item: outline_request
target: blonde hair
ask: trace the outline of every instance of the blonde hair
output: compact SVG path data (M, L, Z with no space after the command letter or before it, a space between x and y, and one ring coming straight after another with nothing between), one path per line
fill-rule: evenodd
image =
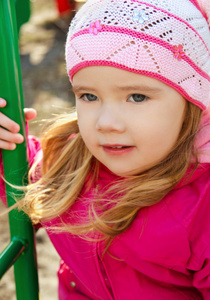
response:
M96 199L93 199L92 204L89 209L89 215L85 223L78 222L65 224L61 223L60 230L65 230L78 235L84 235L91 232L99 231L103 237L109 240L126 230L131 224L137 213L141 208L153 205L157 203L183 178L190 163L192 156L196 157L196 151L194 148L194 139L199 127L201 116L201 110L190 102L187 102L184 121L177 141L170 153L157 165L141 174L117 181L110 184L106 193L98 192ZM32 183L28 186L28 190L21 204L21 208L29 215L33 223L36 223L53 219L65 213L77 200L84 185L89 189L98 178L99 164L86 147L80 135L76 119L69 120L69 114L52 122L42 138L43 160L42 162L41 177L36 183ZM74 138L69 138L73 133L78 133ZM196 162L193 167L196 168Z

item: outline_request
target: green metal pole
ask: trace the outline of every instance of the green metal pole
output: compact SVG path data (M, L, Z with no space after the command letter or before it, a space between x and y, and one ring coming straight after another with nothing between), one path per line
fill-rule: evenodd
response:
M24 241L16 237L13 237L11 242L10 243L4 250L0 255L0 263L1 261L0 270L0 280L2 277L10 267L14 264L16 260L21 254L24 250L25 250L26 246Z
M16 23L15 6L14 0L0 0L0 86L0 97L5 98L8 104L6 108L1 109L1 111L19 124L21 128L20 133L24 135L26 140L26 136L23 109L23 97L21 76L18 43ZM39 299L37 269L33 227L29 219L24 213L14 210L9 213L11 240L15 237L26 241L27 248L14 264L14 268L17 300L35 300ZM21 186L26 183L26 176L28 169L26 142L11 151L2 150L5 177L8 182L13 185ZM7 199L8 207L15 203L14 197L16 199L23 197L23 193L11 187L11 185L6 184Z
M30 0L15 0L15 6L17 22L17 30L19 34L20 28L24 23L28 22L28 21L30 17Z

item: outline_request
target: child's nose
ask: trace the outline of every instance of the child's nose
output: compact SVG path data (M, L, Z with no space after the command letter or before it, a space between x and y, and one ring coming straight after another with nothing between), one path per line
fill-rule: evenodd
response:
M98 131L105 132L110 132L115 131L121 133L125 131L125 124L124 120L123 115L117 105L105 104L100 108L96 124L96 128Z

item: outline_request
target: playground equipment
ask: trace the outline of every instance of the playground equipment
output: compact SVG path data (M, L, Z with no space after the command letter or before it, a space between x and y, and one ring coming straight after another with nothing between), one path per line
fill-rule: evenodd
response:
M16 19L15 4L14 0L0 0L0 68L1 72L0 89L0 95L7 100L8 104L6 108L1 109L3 113L8 116L19 124L21 128L20 133L26 137L26 133L23 110L23 97L20 64L18 45L18 35ZM36 262L36 254L34 242L34 230L28 217L23 212L19 212L15 209L9 213L11 241L4 251L0 255L0 279L12 264L14 264L14 269L16 288L16 292L17 300L39 300L37 267ZM21 192L15 189L10 185L22 186L26 181L26 175L28 170L27 153L27 145L24 143L19 145L18 144L16 149L12 151L2 150L5 180L11 184L6 183L7 200L8 206L12 206L15 202L13 195L17 198L22 196ZM3 295L0 294L1 300Z
M15 0L16 19L17 21L17 30L19 34L19 32L21 27L24 23L28 22L28 21L30 17L30 0Z

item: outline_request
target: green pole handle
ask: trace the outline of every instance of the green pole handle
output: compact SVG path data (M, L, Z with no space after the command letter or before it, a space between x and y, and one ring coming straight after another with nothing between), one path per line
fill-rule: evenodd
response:
M8 104L6 108L1 109L2 113L8 116L20 125L21 128L20 133L24 135L26 140L26 134L23 110L23 97L21 76L20 65L16 19L14 0L0 0L0 97L5 98ZM9 214L11 240L17 238L26 241L27 247L14 264L14 268L17 300L35 300L39 299L38 286L38 280L35 248L34 241L34 230L29 219L24 213L13 209ZM6 181L13 185L21 186L26 183L26 177L28 169L27 154L27 147L26 142L18 145L16 149L12 151L2 150L4 169L4 174ZM14 196L16 200L24 195L22 192L11 187L11 185L6 184L7 202L9 207L15 203Z
M2 277L6 272L14 263L16 260L26 248L24 241L16 237L14 237L10 243L0 255L0 260L1 264L0 269L0 280Z
M28 21L30 17L30 0L15 0L15 6L17 22L17 29L19 33L21 27L24 23L28 22Z

